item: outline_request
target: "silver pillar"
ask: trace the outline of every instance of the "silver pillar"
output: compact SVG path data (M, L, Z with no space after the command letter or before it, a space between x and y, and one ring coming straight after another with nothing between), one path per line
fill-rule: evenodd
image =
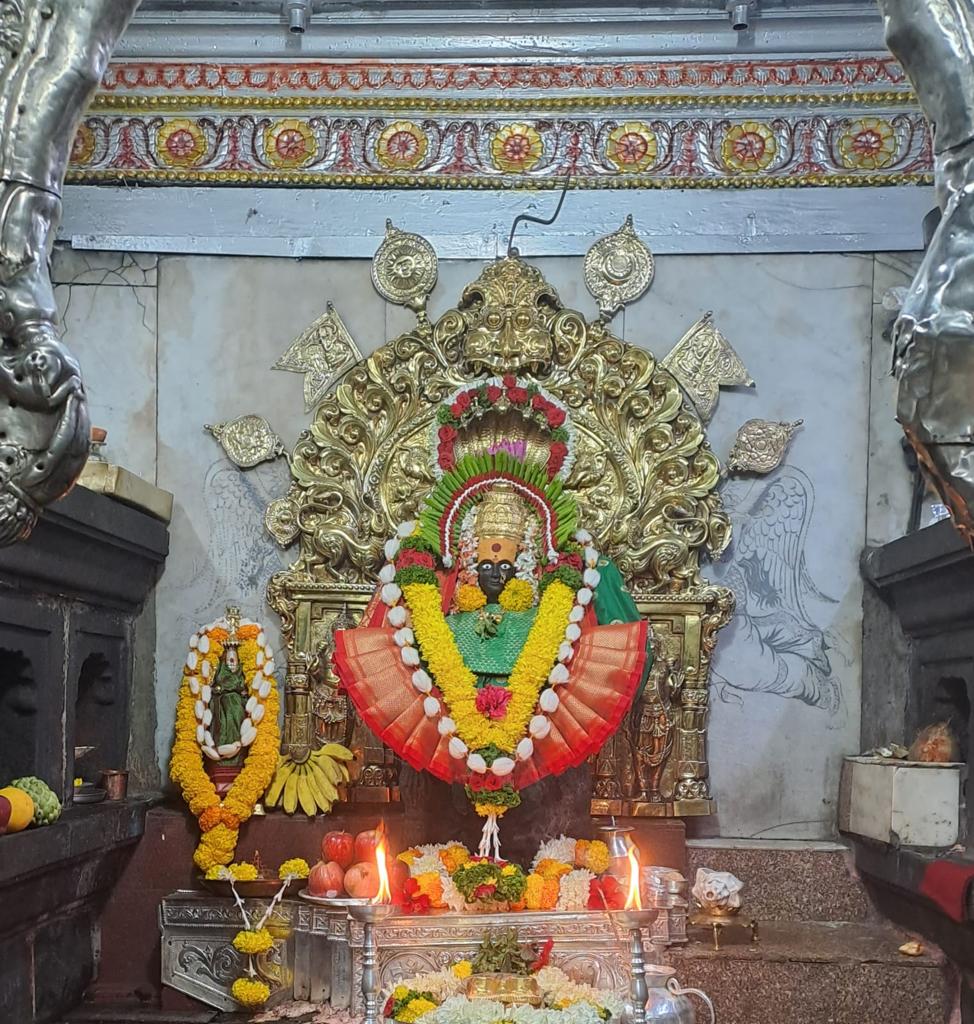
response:
M80 119L104 71L113 48L140 0L0 0L0 544L8 544L29 535L41 508L69 490L87 459L89 426L86 399L77 362L56 335L57 318L48 258L61 212L61 191L68 158Z
M951 510L958 529L974 544L974 7L969 0L878 0L888 45L909 76L933 129L937 194L942 215L894 327L895 360L899 383L897 416L935 487Z

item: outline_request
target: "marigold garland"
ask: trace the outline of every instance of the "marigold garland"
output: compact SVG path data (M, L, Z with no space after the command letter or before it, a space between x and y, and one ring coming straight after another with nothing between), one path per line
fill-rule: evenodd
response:
M524 611L532 607L534 600L534 589L527 580L513 578L507 582L498 599L499 604L505 611Z
M249 930L245 929L238 931L233 940L233 947L245 955L258 955L271 949L275 943L271 934L265 927L258 930Z
M440 594L436 585L421 583L406 584L402 589L412 620L412 625L420 651L457 727L457 734L470 749L476 750L492 744L504 751L513 751L525 732L535 710L539 695L557 658L575 598L574 593L559 580L554 580L546 589L539 605L537 615L508 679L508 688L512 695L504 719L489 720L476 709L476 676L466 665L442 611Z
M262 1006L270 996L270 988L265 982L254 979L241 977L235 980L231 987L231 994L234 999L243 1006L249 1008L256 1008Z
M249 748L243 766L222 801L203 765L204 756L197 738L196 698L191 690L190 681L202 674L202 663L209 663L209 678L214 676L228 638L227 629L214 625L200 632L208 641L208 651L195 651L201 664L192 669L185 665L177 703L175 735L170 764L170 776L179 787L192 813L198 817L202 835L194 855L194 862L203 873L216 865L228 865L233 859L240 825L250 817L257 802L269 784L277 764L280 740L278 721L279 709L278 689L273 674L265 674L264 678L270 682L269 693L262 700L265 713L256 727L256 736ZM239 628L239 661L249 685L264 658L261 626L247 623Z
M487 602L486 596L481 588L474 584L463 584L457 589L456 602L458 611L463 612L470 612L475 611L485 606Z

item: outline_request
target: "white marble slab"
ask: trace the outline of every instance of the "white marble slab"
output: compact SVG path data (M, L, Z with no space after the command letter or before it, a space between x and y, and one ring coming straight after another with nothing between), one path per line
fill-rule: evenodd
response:
M68 283L68 276L54 287L64 339L80 361L93 424L108 429L108 440L104 453L110 460L154 483L156 473L156 288L119 279L109 282L95 280L102 276L102 270L90 275L79 270L78 277L86 283Z
M365 353L384 341L384 309L373 293L367 261L336 262L238 258L163 257L159 269L159 485L173 492L176 500L171 532L171 552L157 592L158 731L156 748L162 765L168 760L179 671L192 629L221 615L228 603L239 603L244 615L262 621L279 647L277 618L263 602L269 576L291 562L293 555L280 550L264 529L261 516L270 500L287 492L288 475L284 459L241 473L202 426L253 412L264 414L290 448L309 421L302 402L302 375L270 369L294 338L333 301Z

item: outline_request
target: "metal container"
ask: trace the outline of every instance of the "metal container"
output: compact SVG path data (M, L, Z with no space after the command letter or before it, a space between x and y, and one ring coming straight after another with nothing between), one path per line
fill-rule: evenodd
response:
M631 837L633 830L632 826L618 826L613 824L599 827L600 838L607 845L609 856L609 873L615 877L621 884L628 885L630 876L629 851L635 847Z
M106 792L108 801L116 801L125 800L127 793L128 770L104 770L101 774L101 786Z
M645 1012L645 1024L696 1024L696 1014L689 996L695 996L704 1002L709 1011L711 1024L715 1024L716 1018L714 1007L709 997L702 990L681 987L675 976L675 969L668 967L647 964L645 970L645 978L648 990L648 996Z

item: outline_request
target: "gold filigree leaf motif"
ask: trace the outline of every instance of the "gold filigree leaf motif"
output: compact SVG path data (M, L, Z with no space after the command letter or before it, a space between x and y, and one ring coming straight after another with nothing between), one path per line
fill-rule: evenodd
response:
M228 458L239 468L244 469L253 467L264 461L275 459L285 453L284 444L265 418L256 414L248 414L231 421L213 425L205 424L204 429L213 435L223 449Z
M362 359L361 353L337 311L329 301L326 306L326 312L297 337L272 368L304 373L304 398L306 411L311 411L342 373Z
M752 419L747 421L739 428L727 462L728 470L732 472L750 472L763 475L769 473L779 465L796 430L802 425L803 421L783 422Z
M674 375L647 350L627 344L609 331L602 316L593 322L565 307L539 270L517 257L504 257L486 265L456 303L432 324L420 317L418 325L347 370L316 407L310 428L300 437L289 459L293 484L273 520L282 541L296 532L300 550L291 568L272 578L267 599L281 615L289 658L317 656L337 615L359 614L376 583L384 542L401 522L412 519L436 481L432 467L438 405L471 382L509 373L532 378L569 410L576 458L565 485L579 503L579 521L598 538L601 551L614 559L650 620L683 639L682 670L687 680L682 705L674 710L679 731L671 769L661 776L665 799L657 808L633 813L710 813L703 751L711 638L733 610L733 594L706 581L700 573L700 554L719 556L729 541L730 525L716 490L722 476L695 405L686 399ZM391 224L372 269L379 293L421 312L436 278L436 258ZM640 255L642 269L601 303L605 311L644 291L652 269ZM620 268L605 255L633 230L629 222L600 250L602 262ZM377 773L382 785L390 788L388 769ZM327 685L325 670L315 685Z
M708 423L717 404L720 386L754 386L754 382L739 356L713 322L712 313L708 312L692 326L662 361L662 365L677 379L688 395L702 420Z
M598 303L601 319L606 323L626 304L635 300L647 290L654 276L654 259L648 247L639 238L634 230L633 219L630 214L621 228L596 242L587 253L584 262L584 276L586 287Z

